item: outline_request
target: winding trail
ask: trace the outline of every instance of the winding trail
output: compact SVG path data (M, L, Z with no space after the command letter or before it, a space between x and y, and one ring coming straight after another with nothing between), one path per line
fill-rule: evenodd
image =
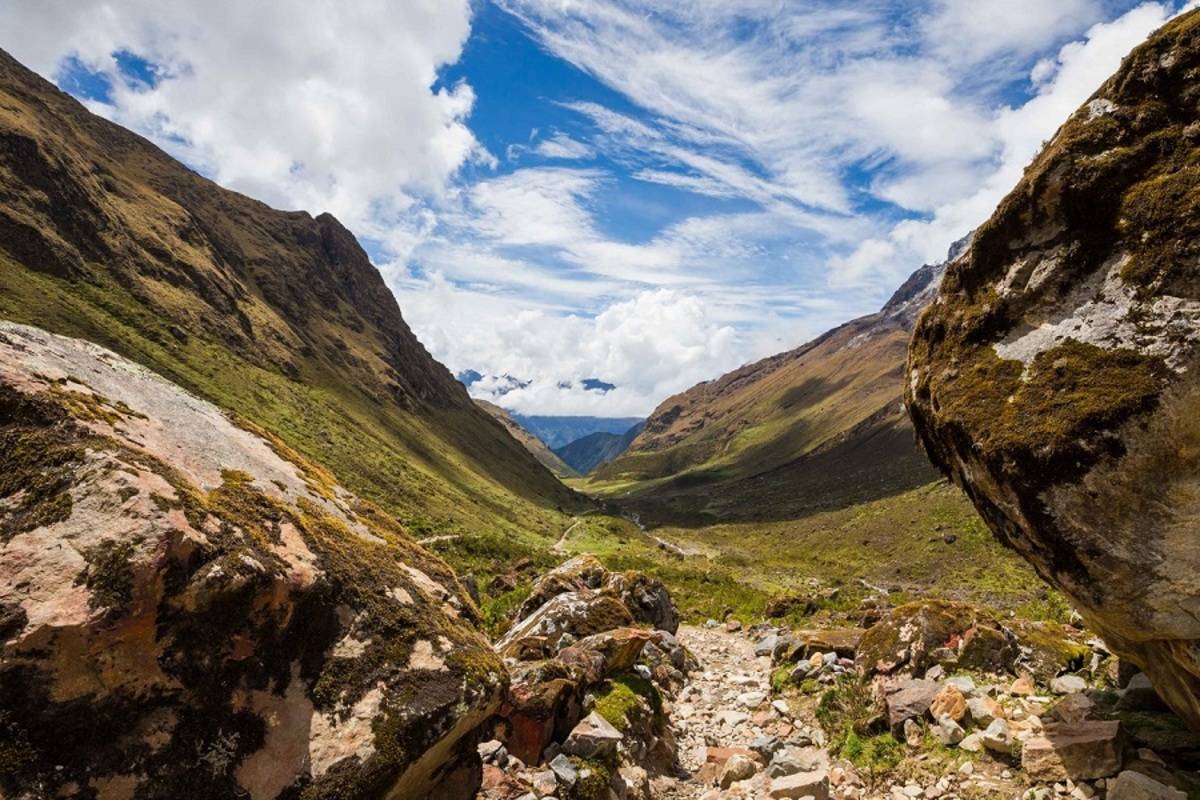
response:
M574 517L572 523L563 532L559 539L552 548L553 552L562 554L567 552L565 548L565 543L568 536L582 521L582 517Z

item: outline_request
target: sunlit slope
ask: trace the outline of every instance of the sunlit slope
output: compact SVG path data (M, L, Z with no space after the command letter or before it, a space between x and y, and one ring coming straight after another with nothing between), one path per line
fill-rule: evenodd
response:
M621 457L598 470L586 489L621 498L650 515L782 519L820 509L840 507L923 485L936 476L917 447L901 402L906 346L913 319L941 275L941 267L927 266L916 272L879 313L849 322L796 349L747 365L714 381L703 383L663 402L649 418L644 431Z
M57 89L0 52L0 316L104 344L213 401L331 470L344 484L396 514L418 536L466 532L496 536L519 550L553 541L566 515L579 501L496 422L477 408L447 370L431 358L408 328L392 295L351 234L329 215L277 211L198 176L143 139L96 116Z

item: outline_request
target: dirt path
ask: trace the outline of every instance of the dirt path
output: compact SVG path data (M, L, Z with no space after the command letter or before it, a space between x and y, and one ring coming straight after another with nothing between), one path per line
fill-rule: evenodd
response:
M572 523L563 532L559 539L552 548L552 551L556 553L566 553L565 543L569 535L583 520L579 517L574 517Z
M456 534L452 534L448 535L439 535L418 540L417 539L417 544L422 545L426 545L444 541L451 541L460 538L460 535Z
M758 749L776 753L775 759L787 759L805 771L828 769L828 756L816 743L822 740L820 732L794 718L788 705L783 700L772 700L769 688L771 663L768 656L755 656L753 639L742 632L730 632L722 628L682 626L677 636L701 664L677 698L672 715L681 765L689 777L656 781L655 796L672 800L687 798L754 798L767 796L769 779L761 764L754 776L723 791L713 789L712 777L719 777L719 765L704 766L709 756L726 756L718 748Z

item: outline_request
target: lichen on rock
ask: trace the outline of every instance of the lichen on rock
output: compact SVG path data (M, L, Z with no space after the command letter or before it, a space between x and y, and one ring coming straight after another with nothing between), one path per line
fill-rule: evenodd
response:
M189 797L320 798L458 796L468 784L460 775L480 768L473 750L477 732L504 697L508 673L476 627L479 613L446 564L413 543L399 524L337 486L314 478L310 465L290 461L285 451L179 387L95 345L0 321L0 530L0 795L69 796L81 787L120 787L121 796L169 797L186 785Z
M1172 706L1200 729L1200 551L1195 538L1200 482L1200 383L1196 372L1200 325L1200 12L1190 12L1171 21L1123 61L1122 67L1062 126L988 222L979 229L968 252L949 266L938 297L918 322L909 350L907 404L926 450L965 490L997 536L1027 558L1043 577L1070 596L1084 617L1118 653L1143 667Z

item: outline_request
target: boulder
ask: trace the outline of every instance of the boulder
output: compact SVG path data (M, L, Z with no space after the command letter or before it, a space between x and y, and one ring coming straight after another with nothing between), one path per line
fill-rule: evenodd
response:
M1050 689L1054 694L1065 695L1083 692L1088 688L1088 682L1083 678L1076 675L1062 675L1052 679L1050 683Z
M574 727L562 745L563 752L587 759L607 759L615 755L619 744L623 738L623 734L596 712L592 712Z
M633 622L631 614L621 602L611 596L598 594L585 589L577 592L568 592L554 596L543 605L513 626L495 645L496 651L505 657L530 659L552 655L547 649L565 633L580 639L617 628L630 626Z
M1065 695L1052 709L1051 712L1054 718L1064 723L1073 724L1087 720L1096 705L1087 695L1080 693Z
M1187 794L1180 790L1162 783L1135 771L1125 770L1109 783L1107 796L1108 800L1186 800Z
M931 702L929 709L931 715L936 721L947 717L954 722L961 722L967 714L967 701L961 690L953 685L947 684L940 689Z
M1064 594L1116 655L1140 665L1166 703L1200 731L1200 630L1195 580L1200 564L1194 533L1200 513L1191 499L1200 485L1200 427L1194 423L1200 400L1200 228L1193 168L1199 157L1200 13L1193 11L1175 18L1133 51L1118 70L1054 135L992 217L978 229L967 252L948 266L937 298L920 318L910 344L905 401L927 453L965 492L1000 541L1012 547Z
M796 661L809 658L815 653L834 653L841 658L854 659L865 631L860 628L832 628L828 629L804 629L795 631L791 634L791 638L785 660Z
M733 783L751 778L758 772L758 765L753 759L741 754L734 754L724 763L718 782L719 786L723 789L729 789Z
M920 720L929 710L935 698L942 689L937 682L917 679L901 681L885 688L884 702L890 727L895 731L899 731L907 720Z
M594 555L582 554L572 558L546 573L536 580L530 594L522 603L515 616L515 621L519 622L535 612L553 598L562 594L583 592L589 590L598 590L609 572Z
M546 747L553 741L561 741L582 717L583 687L576 671L560 661L550 660L544 662L519 664L513 671L511 688L507 700L499 711L503 724L503 740L509 753L528 764L540 763Z
M1001 718L995 718L979 735L979 743L988 750L1006 756L1013 755L1015 741L1007 721ZM966 740L960 744L966 749Z
M312 464L265 435L239 426L214 406L103 347L0 321L0 738L18 748L0 771L0 795L66 796L72 786L108 786L108 796L176 797L183 786L194 796L275 798L285 794L324 798L373 795L462 797L472 795L482 769L475 747L482 725L500 705L508 675L480 632L474 604L445 562L414 544L397 521L346 491Z
M1006 714L1002 706L993 698L985 696L974 696L967 699L967 707L969 715L975 724L986 727L995 719L1004 718Z
M629 571L621 573L611 573L603 580L602 591L618 599L631 613L635 621L672 634L676 633L680 620L678 612L670 595L664 584L659 580L637 571Z
M1022 749L1022 766L1033 780L1049 782L1070 779L1075 781L1102 778L1116 774L1120 770L1122 758L1122 744L1120 723L1116 721L1085 721L1074 723L1055 722L1046 724L1041 734L1026 739Z
M829 773L824 768L812 771L800 772L771 779L769 791L769 798L811 798L815 800L829 800Z
M1014 635L981 610L966 604L943 601L917 601L890 610L882 619L863 634L858 644L858 661L869 674L889 674L902 671L908 674L922 674L937 663L942 650L960 667L982 671L999 672L1010 670L1020 651Z
M630 669L638 659L645 646L651 639L651 632L636 628L619 628L586 637L559 652L557 658L565 664L578 667L586 684L595 684L618 672Z

